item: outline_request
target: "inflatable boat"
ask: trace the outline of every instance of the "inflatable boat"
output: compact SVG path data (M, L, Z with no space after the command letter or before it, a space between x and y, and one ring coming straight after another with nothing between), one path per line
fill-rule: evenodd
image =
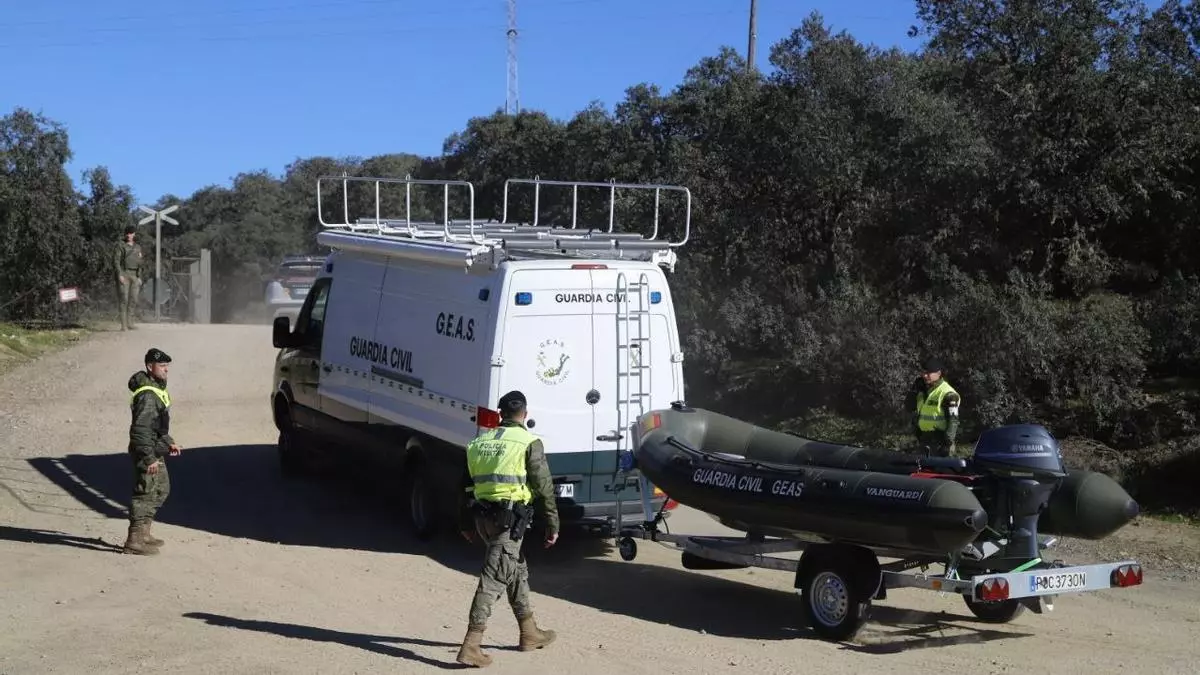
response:
M708 513L727 526L760 535L857 544L881 550L928 555L961 554L992 557L991 564L1012 568L1039 557L1038 532L1092 539L1105 538L1138 515L1138 505L1120 485L1104 474L1064 468L1056 439L1042 426L1026 424L992 428L981 435L970 458L943 458L823 442L760 427L713 412L680 404L644 414L636 421L632 465L673 500ZM993 551L980 552L990 543Z

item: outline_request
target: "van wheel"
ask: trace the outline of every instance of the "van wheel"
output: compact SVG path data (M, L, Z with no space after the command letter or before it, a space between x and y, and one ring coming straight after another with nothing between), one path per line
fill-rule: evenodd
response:
M300 435L289 422L281 426L277 444L277 450L281 473L287 477L298 477L307 473L307 466L305 452Z
M408 463L404 472L404 494L407 498L407 505L409 525L415 536L420 540L429 540L437 534L439 513L434 493L431 489L432 477L430 472L423 461L415 460Z

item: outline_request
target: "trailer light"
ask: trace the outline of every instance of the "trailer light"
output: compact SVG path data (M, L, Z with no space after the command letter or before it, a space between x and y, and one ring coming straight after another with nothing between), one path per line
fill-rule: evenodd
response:
M658 291L652 291L650 294L650 300L651 304L659 304L662 300L662 293Z
M532 293L528 292L518 292L515 297L515 301L516 305L530 305L532 302Z
M1009 585L1006 579L1000 578L992 578L984 581L976 586L976 594L979 600L984 601L998 601L1007 600L1009 596Z
M476 423L478 427L485 428L498 428L500 424L501 420L499 412L480 406L477 411Z
M600 269L608 269L607 264L591 263L576 263L571 265L571 269L583 270Z
M1143 572L1140 564L1132 564L1130 565L1122 565L1112 571L1110 575L1110 585L1117 587L1127 587L1139 585L1143 582Z

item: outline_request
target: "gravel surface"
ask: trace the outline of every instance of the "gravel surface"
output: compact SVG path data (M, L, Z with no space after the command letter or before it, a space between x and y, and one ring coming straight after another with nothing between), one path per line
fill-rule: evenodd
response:
M273 355L268 326L143 326L133 333L107 333L9 372L0 383L0 673L397 673L454 667L482 550L452 536L424 545L405 536L386 500L356 476L322 482L282 480L277 471L267 402ZM539 623L558 631L558 641L539 653L516 652L516 623L501 604L485 639L497 673L853 673L868 672L919 673L1195 673L1200 652L1200 590L1193 574L1200 544L1193 530L1145 520L1100 545L1069 544L1072 561L1091 556L1146 553L1147 581L1143 587L1062 598L1050 615L1025 614L1009 625L989 626L972 620L960 598L913 590L892 591L854 644L834 644L815 639L801 625L800 606L786 573L763 570L696 572L682 569L677 552L644 542L636 562L623 562L606 542L568 532L554 550L529 552ZM120 555L131 476L127 457L128 379L150 345L172 354L173 431L185 454L171 460L172 494L155 529L167 546L156 558ZM721 532L707 516L681 508L671 522L674 531Z

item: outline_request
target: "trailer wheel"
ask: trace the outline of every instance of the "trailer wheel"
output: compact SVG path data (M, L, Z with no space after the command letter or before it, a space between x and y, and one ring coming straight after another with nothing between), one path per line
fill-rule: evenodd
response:
M804 605L804 611L810 627L823 639L835 641L849 640L858 632L868 619L871 602L875 589L866 587L871 576L861 569L855 557L823 551L809 559L808 564L802 566L798 585Z
M971 613L983 622L990 623L1008 623L1022 614L1025 607L1016 599L1011 599L1000 601L978 601L964 594L963 599Z
M634 560L637 554L637 548L636 541L630 537L623 537L618 544L618 551L621 558L626 561L630 561Z

